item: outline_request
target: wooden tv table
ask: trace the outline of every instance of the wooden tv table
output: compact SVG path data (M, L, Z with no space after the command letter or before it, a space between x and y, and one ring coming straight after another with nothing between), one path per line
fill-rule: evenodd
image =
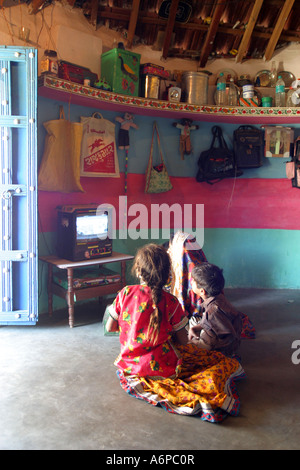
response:
M118 292L120 290L126 285L126 262L133 259L133 256L121 253L113 252L111 256L89 260L79 261L71 261L53 256L42 256L38 258L48 264L48 310L50 317L53 312L53 294L65 299L66 299L68 305L69 325L72 329L74 325L74 306L75 300L83 300L95 297L98 297ZM85 267L83 268L93 267L116 262L121 263L121 276L120 281L107 284L82 288L74 288L73 283L73 279L74 269ZM53 281L53 267L68 271L67 272L67 290Z

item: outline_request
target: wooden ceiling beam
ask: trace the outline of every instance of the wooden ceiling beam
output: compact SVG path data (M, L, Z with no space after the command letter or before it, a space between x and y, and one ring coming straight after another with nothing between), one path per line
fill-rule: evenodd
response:
M264 60L268 61L272 58L274 51L279 39L285 24L292 8L294 3L294 0L285 0L284 4L281 10L281 12L275 26L273 30L273 32L269 40L267 47L265 51Z
M171 7L170 6L169 16L167 21L167 25L165 33L163 48L162 57L167 60L168 52L170 47L172 36L173 31L175 23L177 8L178 8L179 0L172 0Z
M91 5L91 7L90 22L92 26L95 30L97 29L97 25L98 21L97 22L98 14L98 0L92 0Z
M99 7L98 12L98 22L100 19L107 20L111 19L126 22L130 21L130 10L117 8L107 10L107 7ZM167 20L159 18L155 15L149 16L140 11L137 20L140 24L146 24L166 28ZM176 22L174 28L175 29L199 31L208 32L208 25L201 23L194 23L190 22L185 24ZM228 34L235 36L242 36L245 30L236 28L233 29L232 26L221 24L218 28L217 33ZM286 31L281 35L281 39L290 42L299 42L300 38L300 33ZM252 32L253 36L268 39L271 37L271 33L266 31L260 31L257 29Z
M248 46L257 20L258 15L261 9L263 2L263 0L256 0L254 5L245 31L237 53L236 60L237 63L242 62L242 60L247 51Z
M204 67L208 59L209 55L212 50L214 42L215 37L218 30L219 25L221 17L224 11L226 3L226 0L217 0L216 5L212 19L212 20L207 33L204 44L202 47L201 52L199 64L200 67Z
M130 22L131 13L131 9L124 9L115 7L111 8L99 6L98 11L98 22L101 20L108 20L121 21L125 24ZM165 19L158 18L156 14L139 10L136 22L136 24L143 25L150 25L166 30L167 20ZM195 22L189 22L184 24L176 21L173 28L173 31L180 30L186 30L196 32L208 33L209 26L206 24ZM236 37L236 42L238 45L245 32L245 29L232 28L232 26L228 24L218 24L217 34L231 35ZM292 31L287 30L282 33L280 37L280 40L288 42L300 42L300 32ZM260 38L267 40L271 38L272 32L272 28L265 30L259 30L256 26L255 29L251 28L253 37ZM168 50L165 55L168 56Z
M140 0L133 0L132 8L130 16L129 24L128 29L128 33L126 46L129 50L132 46L133 40L136 28L137 21L138 17L140 4Z

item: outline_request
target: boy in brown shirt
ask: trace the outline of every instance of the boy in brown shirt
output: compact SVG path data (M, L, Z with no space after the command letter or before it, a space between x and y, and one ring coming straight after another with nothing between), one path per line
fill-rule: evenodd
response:
M199 314L190 318L189 329L189 341L204 349L219 351L228 356L231 356L236 353L239 346L242 327L242 315L226 299L223 293L225 282L222 270L218 267L212 264L206 262L192 268L192 286L194 293L200 296L203 300Z

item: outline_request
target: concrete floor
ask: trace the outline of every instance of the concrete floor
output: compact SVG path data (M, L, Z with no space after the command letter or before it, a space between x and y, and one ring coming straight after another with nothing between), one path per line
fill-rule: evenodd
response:
M239 417L227 417L222 424L212 424L193 417L177 416L128 396L120 387L113 362L119 351L118 337L103 336L102 318L103 310L96 302L75 306L75 328L69 329L66 310L56 312L51 320L42 314L36 327L0 327L1 396L0 403L0 450L136 450L224 450L283 449L292 450L300 448L300 365L292 363L292 342L300 339L300 296L297 290L227 290L227 296L237 308L247 313L256 326L258 337L254 340L243 340L241 349L242 363L248 378L237 383L241 402Z

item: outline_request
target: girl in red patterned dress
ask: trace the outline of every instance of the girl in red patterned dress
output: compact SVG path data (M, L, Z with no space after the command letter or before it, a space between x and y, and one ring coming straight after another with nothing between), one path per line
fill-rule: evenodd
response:
M127 286L120 291L110 308L110 316L105 326L108 331L119 331L121 350L115 363L122 388L131 395L154 405L159 405L172 413L188 415L198 415L201 419L216 422L222 421L227 414L238 415L239 399L232 385L234 379L242 377L245 373L236 359L228 358L219 352L202 349L193 344L187 344L188 340L187 330L188 318L177 298L164 289L169 277L171 264L169 256L164 246L149 244L139 249L134 261L133 270L142 284Z
M127 374L142 376L161 377L175 376L177 368L180 364L180 357L171 339L174 333L177 343L186 344L188 340L186 328L188 319L176 297L163 289L168 280L170 272L170 260L165 248L154 244L149 244L140 249L135 259L133 270L140 279L142 284L127 286L119 293L110 310L110 318L106 325L107 331L119 328L120 334L121 352L115 363L117 367Z

